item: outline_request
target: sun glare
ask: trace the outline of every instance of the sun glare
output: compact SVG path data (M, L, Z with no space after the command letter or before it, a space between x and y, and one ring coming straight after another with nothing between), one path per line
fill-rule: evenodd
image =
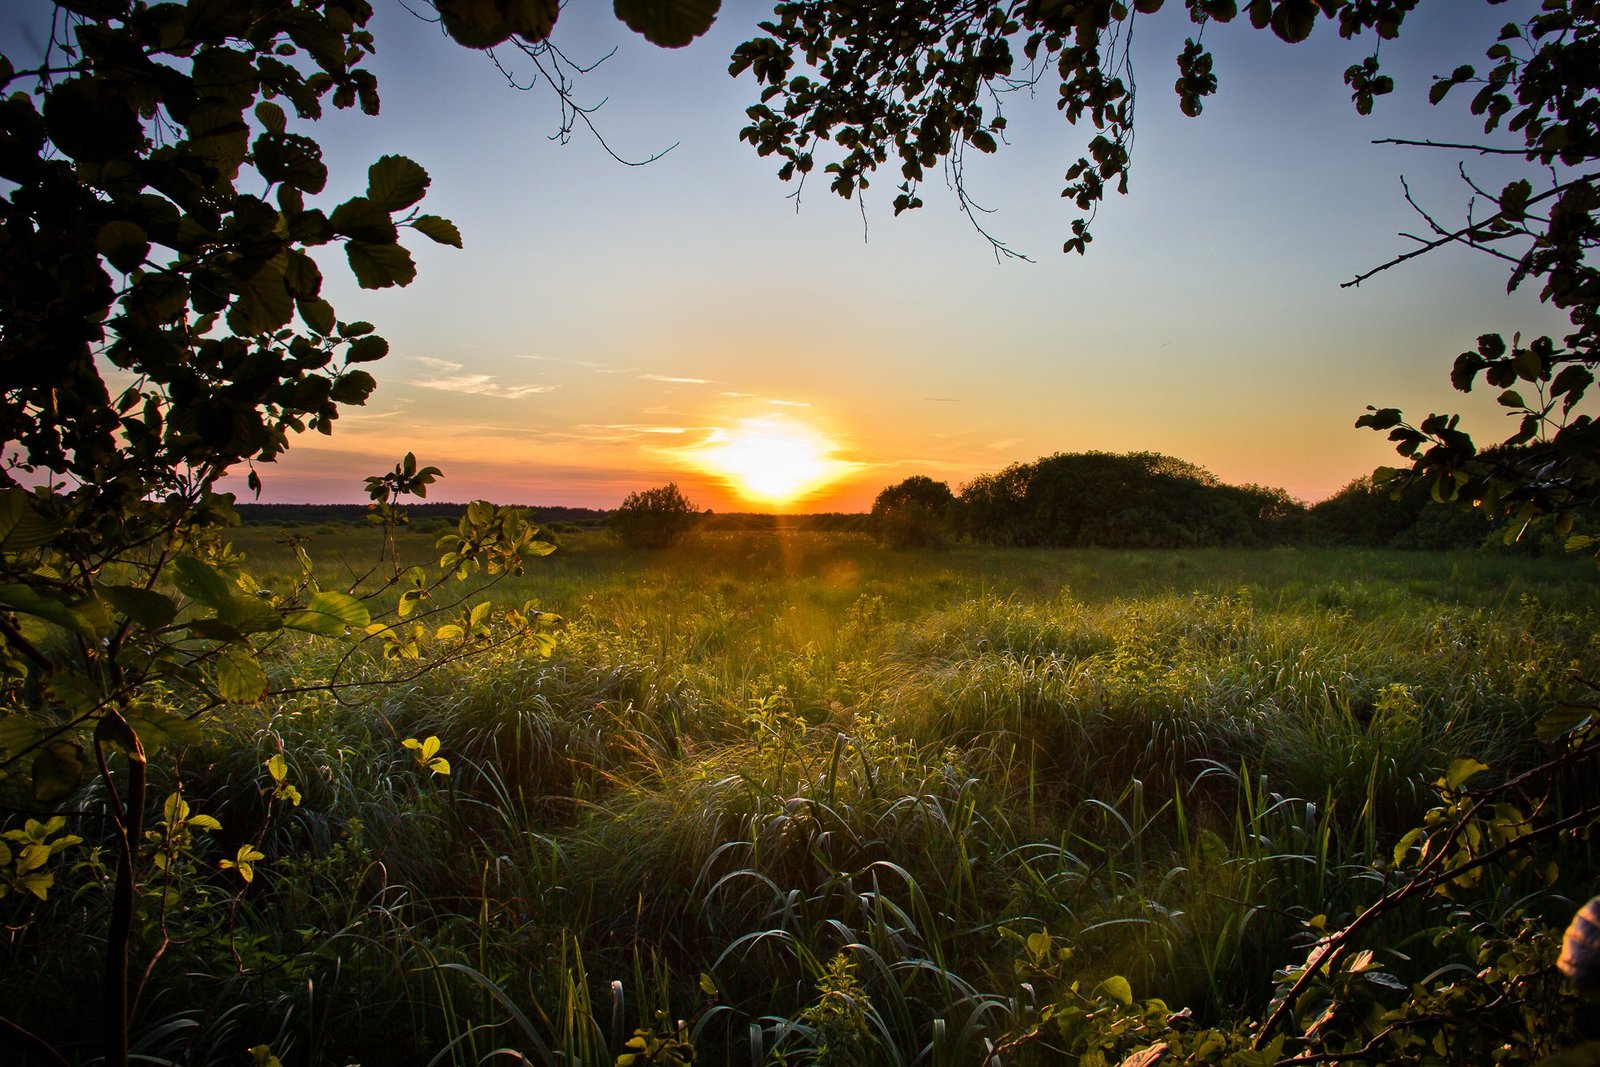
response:
M729 483L743 498L770 504L786 504L810 494L848 473L856 465L833 457L837 446L810 427L775 417L742 420L737 428L713 431L706 441L685 451L691 462L698 468Z

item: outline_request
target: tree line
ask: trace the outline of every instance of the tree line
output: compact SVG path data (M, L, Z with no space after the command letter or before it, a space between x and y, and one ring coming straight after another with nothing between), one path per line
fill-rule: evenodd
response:
M936 547L955 541L1004 546L1163 548L1270 545L1304 543L1440 549L1478 546L1493 538L1497 530L1481 513L1437 506L1423 493L1397 493L1368 476L1356 479L1325 501L1309 506L1280 489L1256 485L1230 485L1193 463L1152 452L1121 453L1059 453L976 477L956 492L946 483L919 474L882 490L871 511L873 533L881 543L894 548Z

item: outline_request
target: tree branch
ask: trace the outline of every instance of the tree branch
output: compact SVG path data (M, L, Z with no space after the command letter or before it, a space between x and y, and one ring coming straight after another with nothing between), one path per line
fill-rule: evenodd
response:
M1467 235L1503 216L1503 212L1499 212L1487 219L1447 233L1438 239L1426 243L1421 247L1400 255L1341 284L1341 288L1359 287L1362 282L1380 273L1453 242L1467 243L1473 247L1483 249L1482 245L1467 239ZM1559 184L1527 201L1529 205L1547 200L1571 189L1600 182L1600 172L1593 172L1567 182Z
M1388 144L1393 145L1436 148L1474 152L1485 155L1506 155L1523 156L1527 155L1527 149L1498 148L1480 145L1399 138L1382 138L1370 142L1376 145Z

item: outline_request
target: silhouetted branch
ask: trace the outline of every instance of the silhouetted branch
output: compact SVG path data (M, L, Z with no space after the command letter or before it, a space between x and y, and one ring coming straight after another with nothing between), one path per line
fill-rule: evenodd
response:
M1460 242L1488 251L1483 245L1465 238L1497 219L1504 217L1503 212L1498 212L1488 219L1445 234L1435 240L1424 242L1423 246L1398 256L1341 284L1341 288L1357 287L1364 281L1380 273L1432 251L1447 244ZM1600 182L1600 172L1594 172L1557 185L1527 200L1529 205L1547 200L1576 187Z
M1374 140L1370 143L1377 145L1385 144L1418 147L1423 147L1475 152L1482 155L1505 155L1526 156L1528 151L1524 148L1499 148L1480 145L1399 138L1383 138Z

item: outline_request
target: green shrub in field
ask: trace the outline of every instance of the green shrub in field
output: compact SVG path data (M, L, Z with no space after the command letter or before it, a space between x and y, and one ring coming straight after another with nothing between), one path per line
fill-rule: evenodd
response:
M956 499L947 484L922 476L913 476L880 492L873 505L871 515L873 532L878 541L888 547L899 549L943 546L947 539L950 515Z
M673 482L663 486L632 493L610 515L608 521L613 532L624 545L635 548L663 549L678 543L699 524L700 514Z

